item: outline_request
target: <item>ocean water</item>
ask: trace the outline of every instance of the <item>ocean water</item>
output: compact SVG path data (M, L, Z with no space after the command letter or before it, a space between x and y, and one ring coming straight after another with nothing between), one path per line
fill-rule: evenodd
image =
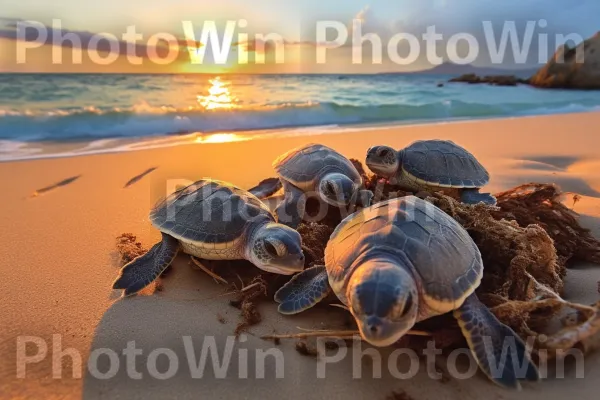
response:
M0 160L84 154L106 151L128 151L142 148L175 145L192 141L200 143L250 139L272 135L301 135L332 132L350 127L378 124L411 124L465 119L490 118L600 110L600 92L556 91L540 90L525 86L505 87L445 83L451 76L386 74L378 75L231 75L51 75L38 74L24 75L0 74Z

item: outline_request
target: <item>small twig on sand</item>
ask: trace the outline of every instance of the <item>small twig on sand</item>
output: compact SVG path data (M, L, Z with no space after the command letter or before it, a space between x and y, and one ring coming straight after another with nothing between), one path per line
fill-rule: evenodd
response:
M218 275L213 272L200 263L196 258L192 257L191 258L192 262L200 269L206 273L214 279L221 282L221 283L228 284L228 283L225 279Z
M241 278L239 274L236 273L236 275L237 277L240 282L242 288L244 288L244 282L242 278ZM233 284L236 289L237 289L237 285L235 283Z
M243 288L239 290L238 289L224 293L214 296L208 297L201 300L210 300L227 296L245 293L247 291L251 289L261 285L261 282L255 282L255 283Z
M554 299L565 306L570 307L574 309L585 313L589 315L595 315L596 311L597 311L595 307L587 306L586 305L573 303L565 300L556 293L551 289L545 285L540 283L529 273L525 271L525 275L532 280L532 282L539 291L546 294L550 296L551 299Z
M255 287L259 286L264 283L260 281L247 286L242 288L240 291L241 292L245 292Z
M558 300L560 302L565 303L567 302L563 299L556 293L551 289L545 285L537 281L529 272L525 271L524 274L527 278L529 278L534 285L538 292L538 293L542 294L542 293L547 295L554 299Z
M280 339L303 339L313 337L325 337L346 338L350 338L361 333L357 330L335 331L317 330L294 334L269 335L263 336L262 335L261 339L269 340ZM409 331L406 335L419 336L432 336L430 333L421 331Z
M310 329L304 328L297 326L296 328L301 331L308 332L329 332L332 330L324 329Z
M289 334L271 335L261 336L261 339L269 340L280 339L303 339L313 337L327 337L346 338L350 338L356 335L359 335L359 331L311 331L313 332L308 332L293 334Z

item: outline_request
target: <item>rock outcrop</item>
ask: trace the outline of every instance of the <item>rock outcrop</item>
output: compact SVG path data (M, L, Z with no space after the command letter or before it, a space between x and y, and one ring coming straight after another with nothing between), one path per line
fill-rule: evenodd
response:
M594 36L586 40L577 46L572 48L565 45L558 50L552 59L531 78L530 84L537 87L546 88L581 89L600 89L600 32Z
M529 80L520 78L516 76L512 75L494 75L481 77L475 74L466 74L459 77L451 79L449 82L459 82L471 84L488 84L496 86L516 86L519 84L528 84Z

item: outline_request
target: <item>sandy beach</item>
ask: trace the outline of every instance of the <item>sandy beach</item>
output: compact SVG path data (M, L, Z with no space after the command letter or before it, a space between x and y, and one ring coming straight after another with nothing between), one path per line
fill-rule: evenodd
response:
M198 356L207 336L213 337L222 356L239 320L239 311L229 305L225 290L205 274L191 269L186 256L179 256L170 275L163 280L164 289L152 295L123 299L110 287L119 269L114 238L130 231L148 248L161 237L147 219L150 206L177 186L208 176L228 181L247 189L264 178L274 176L271 163L279 154L304 143L317 142L332 147L348 157L363 160L367 147L384 144L400 148L417 139L449 139L469 149L487 167L493 179L487 189L494 193L526 182L557 183L566 194L565 203L571 205L573 193L581 196L574 209L581 214L581 223L600 237L600 137L595 131L600 124L600 112L398 127L385 127L335 134L257 140L237 143L194 144L133 152L55 159L0 163L0 186L2 193L0 248L3 310L0 314L0 398L82 398L87 399L218 398L360 398L383 399L395 392L403 392L413 399L532 399L595 398L600 377L600 353L592 354L585 358L585 377L577 380L575 368L567 366L564 379L551 378L536 384L524 383L522 392L505 391L488 382L482 372L467 380L430 380L424 362L412 380L396 379L386 368L390 351L381 352L384 367L381 379L373 379L373 368L367 357L354 363L350 351L342 361L325 365L317 359L300 355L294 348L295 341L284 341L278 346L259 338L263 334L297 332L297 327L321 329L344 326L340 313L321 308L291 318L278 315L275 304L263 304L260 309L264 319L232 346L231 368L221 377L209 366L201 379L191 379L183 337L191 337ZM600 265L576 265L566 277L566 299L586 304L599 301ZM156 379L148 368L148 354L159 348L169 348L178 356L179 370L169 379ZM40 341L47 346L47 355L39 362L27 364L25 379L17 378L18 337L37 337L38 346L31 339L26 348L28 356L38 353ZM283 377L277 378L274 357L267 360L263 379L254 367L259 352L277 348L283 355ZM137 379L129 378L123 351L132 340L144 353L136 358ZM115 362L102 349L110 349L119 356L116 376L102 380L87 368L88 361L94 361L104 375ZM158 356L158 371L164 374L169 368L169 355ZM59 358L61 348L80 356ZM362 367L362 379L353 379L357 365ZM325 368L326 379L317 379L319 367ZM247 362L248 377L242 372ZM147 174L127 185L134 177Z

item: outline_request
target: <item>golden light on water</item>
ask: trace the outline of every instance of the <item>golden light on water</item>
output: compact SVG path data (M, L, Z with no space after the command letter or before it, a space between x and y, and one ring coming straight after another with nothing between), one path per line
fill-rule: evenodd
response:
M233 133L218 133L214 134L210 134L196 137L195 143L222 143L235 142L249 140L249 138Z
M200 106L206 110L224 110L236 108L238 99L232 95L229 89L230 82L221 79L221 77L217 77L209 80L208 95L198 95L197 100ZM223 143L236 142L250 140L250 137L243 135L239 135L235 133L215 133L211 134L204 134L200 135L195 138L195 143Z
M209 80L210 86L208 90L208 95L204 96L198 94L197 98L199 103L205 110L226 109L230 109L236 106L235 102L237 99L233 96L232 96L228 87L228 83L223 81L220 77L216 77L216 78Z

